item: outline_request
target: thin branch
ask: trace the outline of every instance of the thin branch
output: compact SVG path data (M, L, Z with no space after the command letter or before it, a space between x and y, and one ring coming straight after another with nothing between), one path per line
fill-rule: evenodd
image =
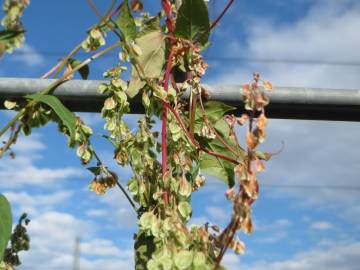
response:
M21 130L21 125L19 125L16 129L10 136L8 140L4 146L0 148L0 157L1 159L3 155L17 139L18 136Z
M223 10L220 14L211 24L208 30L209 33L219 22L223 17L233 3L235 1L233 0L229 0L229 1Z
M219 22L223 17L230 7L233 4L234 0L229 0L229 1L223 10L220 14L210 25L208 29L199 36L198 37L195 41L195 42L200 40L203 36L207 35Z
M57 71L63 60L60 60L59 62L48 71L41 76L41 79L46 79L52 74L56 71Z

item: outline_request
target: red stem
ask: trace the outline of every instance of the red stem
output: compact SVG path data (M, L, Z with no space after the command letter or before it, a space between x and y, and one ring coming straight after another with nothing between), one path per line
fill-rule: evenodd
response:
M117 14L121 7L121 3L109 16L109 18L111 18Z
M239 164L239 162L238 161L227 156L222 155L212 151L210 151L206 149L201 147L196 141L194 137L190 134L181 118L180 117L176 110L167 103L164 102L164 104L166 107L166 108L170 110L173 114L184 131L187 137L196 148L207 153L208 154L213 156L218 157L233 163L234 164Z
M40 77L42 78L40 79L45 79L47 78L56 71L61 64L62 62L62 60L60 61L48 71Z
M167 169L167 109L165 105L162 120L162 176L164 177L166 173ZM168 93L170 75L174 52L173 45L172 47L173 42L171 39L170 44L170 51L165 72L164 85L164 90ZM171 38L173 35L174 28L171 17L171 3L167 0L162 0L162 5L165 12L167 18L166 20L166 24L168 28ZM169 197L166 191L163 195L164 204L167 205L169 200Z
M165 106L162 118L162 175L164 176L167 170L167 152L166 150L167 146L166 142L167 134L167 106ZM168 92L169 82L170 73L171 69L173 56L174 52L173 48L171 48L166 69L165 74L164 91Z

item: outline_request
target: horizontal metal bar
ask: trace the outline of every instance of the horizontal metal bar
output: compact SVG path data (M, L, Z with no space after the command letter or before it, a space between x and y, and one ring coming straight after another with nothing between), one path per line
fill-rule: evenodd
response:
M304 88L298 87L276 87L274 91L268 93L271 102L267 108L267 115L271 118L289 119L322 120L360 121L360 90L330 89ZM72 80L62 84L55 90L54 95L60 98L71 110L81 112L100 112L105 96L97 93L98 86L104 81L86 80ZM17 99L27 94L34 93L48 86L53 80L18 78L0 78L0 109L3 109L3 102L7 99ZM243 103L240 90L240 86L232 85L204 85L209 91L212 100L221 101L237 107L235 114L239 115L244 112L243 107ZM139 101L135 99L132 103L131 113L143 113L142 106Z

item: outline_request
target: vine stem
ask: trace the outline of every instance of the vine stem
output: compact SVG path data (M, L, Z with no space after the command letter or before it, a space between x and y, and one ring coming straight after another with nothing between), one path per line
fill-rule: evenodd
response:
M231 233L226 242L224 246L221 250L217 258L215 268L213 269L217 270L221 269L219 267L224 255L225 255L227 249L229 245L233 239L237 230L237 228L239 225L239 219L238 217L234 220L232 220L226 229L225 228L226 232L225 236L227 233L227 231L231 230Z
M53 77L53 78L57 78L59 75L62 69L70 58L79 51L82 47L82 42L84 41L82 41L63 59L61 61L54 76Z
M219 22L223 17L231 6L233 4L234 0L229 0L229 1L226 5L223 10L219 15L210 25L208 29L199 36L196 40L197 41L203 37L203 36L208 34Z
M41 76L41 79L46 79L52 74L56 71L57 71L62 62L62 60L59 61L59 62L48 71Z
M21 130L21 125L20 125L15 129L17 130L11 133L13 134L11 134L9 139L6 143L1 149L0 147L0 157L1 159L3 155L17 139L18 136Z
M54 76L54 78L58 77L59 74L61 70L67 62L69 59L71 57L76 53L82 48L82 42L76 46L60 63ZM91 0L88 0L89 5L94 9L95 13L99 16L101 20L100 23L103 22L107 21L105 20L110 20L113 15L109 15L112 9L116 2L116 0L113 0L109 9L104 17L102 17Z
M223 10L220 14L211 24L207 32L210 32L219 22L228 10L232 4L233 4L234 0L229 0L229 1Z
M162 175L164 176L167 170L167 150L166 152L167 146L166 142L167 134L167 108L168 107L164 106L164 111L162 117ZM165 75L164 89L167 93L168 91L169 85L169 81L170 73L172 62L174 51L172 46L170 51L167 65Z

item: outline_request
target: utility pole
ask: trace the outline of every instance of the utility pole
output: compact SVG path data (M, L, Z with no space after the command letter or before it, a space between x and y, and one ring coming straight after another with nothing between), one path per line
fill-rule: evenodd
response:
M73 259L73 265L72 270L80 270L80 245L81 239L78 235L75 240L74 252Z

